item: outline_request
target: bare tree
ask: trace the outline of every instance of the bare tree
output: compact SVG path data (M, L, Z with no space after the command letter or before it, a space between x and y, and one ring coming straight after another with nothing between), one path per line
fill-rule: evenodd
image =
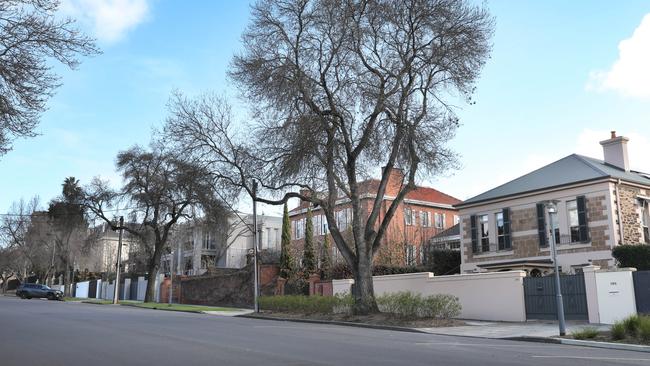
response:
M10 150L14 138L35 136L34 129L37 125L40 113L46 109L46 102L60 84L60 80L52 71L52 65L49 61L53 59L71 68L75 68L79 63L77 55L93 55L99 52L93 40L83 35L76 29L74 19L59 19L56 14L59 6L59 0L1 0L0 5L0 156Z
M124 179L125 185L118 193L108 187L106 183L96 179L87 187L84 195L85 206L96 216L116 228L115 220L107 214L107 208L112 208L119 200L127 204L129 213L127 221L131 224L124 226L124 230L142 242L147 256L147 269L149 276L144 302L154 302L155 283L154 278L159 271L161 258L173 229L180 220L192 218L192 208L199 207L204 198L212 192L211 182L201 168L182 160L166 151L156 144L149 152L137 146L118 154L117 167Z
M47 257L47 249L40 240L34 240L34 236L35 230L38 230L40 223L47 223L47 213L42 211L38 211L39 205L39 197L34 197L28 201L22 199L13 203L7 215L3 217L0 226L0 237L4 243L4 247L11 249L12 258L15 262L12 264L14 274L21 280L32 274L42 274L46 271L48 266Z
M228 104L218 97L206 96L193 101L176 94L170 103L172 114L166 125L167 134L189 153L212 167L215 176L240 187L253 196L251 181L256 180L265 192L283 192L271 199L255 196L260 203L279 204L294 196L323 208L335 245L353 270L355 282L352 293L355 300L354 312L361 314L377 311L372 280L372 263L392 218L406 194L416 186L416 179L438 174L456 165L456 156L445 145L454 135L459 122L452 101L469 101L481 69L489 55L494 22L487 10L462 0L260 0L252 8L252 21L243 35L244 51L233 59L230 75L251 105L254 121L246 127L232 126ZM380 167L384 168L371 211L367 214L362 211L359 182ZM392 168L402 168L404 178L385 215L380 212ZM350 238L336 225L335 213L339 199L349 200L353 213Z

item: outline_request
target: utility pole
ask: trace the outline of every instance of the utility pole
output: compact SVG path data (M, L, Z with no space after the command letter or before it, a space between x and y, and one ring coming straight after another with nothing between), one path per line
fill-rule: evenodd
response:
M253 202L253 235L254 257L253 261L254 267L254 310L257 314L259 311L258 296L259 292L258 271L258 265L257 261L258 255L258 246L257 219L257 201L256 197L257 193L257 182L253 180L253 192L252 196Z
M169 297L168 301L170 305L172 304L172 300L173 280L173 275L174 269L173 271L174 255L173 245L172 243L170 254L170 282L169 293L168 297Z
M548 209L549 222L551 230L551 243L552 247L551 249L554 266L555 287L556 297L557 315L559 323L559 335L563 337L566 333L565 317L561 289L561 285L559 271L559 267L557 259L557 245L555 237L555 231L553 218L553 214L557 214L557 203L554 201L549 201L546 205Z
M114 291L113 304L117 304L119 299L119 295L120 273L121 264L122 242L123 229L124 221L123 216L120 215L118 231L119 229L118 244L117 256L116 269L116 278L115 282Z

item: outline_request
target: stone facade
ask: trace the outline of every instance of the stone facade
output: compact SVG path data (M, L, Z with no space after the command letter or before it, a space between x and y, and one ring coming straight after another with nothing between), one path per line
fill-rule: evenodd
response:
M643 232L641 226L641 218L639 213L637 196L645 193L641 189L626 185L619 185L619 194L621 213L621 219L623 227L623 244L636 244L643 243Z
M541 257L547 257L551 254L549 247L540 247L538 234L536 206L521 208L511 208L511 217L512 249L508 250L477 253L472 253L471 232L471 222L469 217L464 217L462 228L464 263L480 263L524 259L531 259ZM610 239L609 226L605 223L609 219L606 195L586 197L587 217L590 243L562 244L558 246L558 254L583 253L610 249ZM598 260L599 265L603 268L608 268L608 260Z

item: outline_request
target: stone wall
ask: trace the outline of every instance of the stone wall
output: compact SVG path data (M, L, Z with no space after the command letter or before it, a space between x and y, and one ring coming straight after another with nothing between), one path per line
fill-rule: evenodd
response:
M239 307L250 308L253 304L253 266L249 265L241 269L219 269L207 276L194 276L181 279L181 296L180 303L188 304ZM273 265L262 265L260 268L260 287L262 295L273 295L275 288L275 284L279 270L277 266Z
M619 185L619 196L621 211L621 219L623 227L623 244L637 244L643 242L643 233L641 227L641 218L639 214L638 207L637 196L642 193L640 189L635 187L624 185Z
M539 244L536 206L521 209L511 208L512 250L483 252L474 254L472 250L471 237L471 223L469 218L463 219L464 256L465 263L478 263L492 261L510 260L543 256L549 256L549 247L540 248ZM572 248L570 244L561 245L557 248L559 254L584 252L608 249L608 242L610 238L607 225L596 225L592 223L604 221L608 219L606 195L587 197L586 201L587 209L587 219L591 245L587 247ZM600 263L604 269L608 263Z

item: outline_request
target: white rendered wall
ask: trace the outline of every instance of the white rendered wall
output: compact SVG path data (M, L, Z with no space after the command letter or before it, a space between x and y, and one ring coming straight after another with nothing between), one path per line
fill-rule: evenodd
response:
M382 276L374 276L374 283L375 294L393 293L403 291L408 291L421 294L425 296L437 294L448 294L458 297L462 307L461 318L468 319L499 321L526 321L523 283L523 279L526 275L524 271L511 271L509 272L500 272L443 276L434 276L431 272ZM333 287L334 294L349 292L353 280L333 280Z
M627 269L623 269L618 271L604 272L595 272L598 303L598 309L600 323L607 324L612 324L629 316L636 314L636 310L635 295L632 274L633 270Z

